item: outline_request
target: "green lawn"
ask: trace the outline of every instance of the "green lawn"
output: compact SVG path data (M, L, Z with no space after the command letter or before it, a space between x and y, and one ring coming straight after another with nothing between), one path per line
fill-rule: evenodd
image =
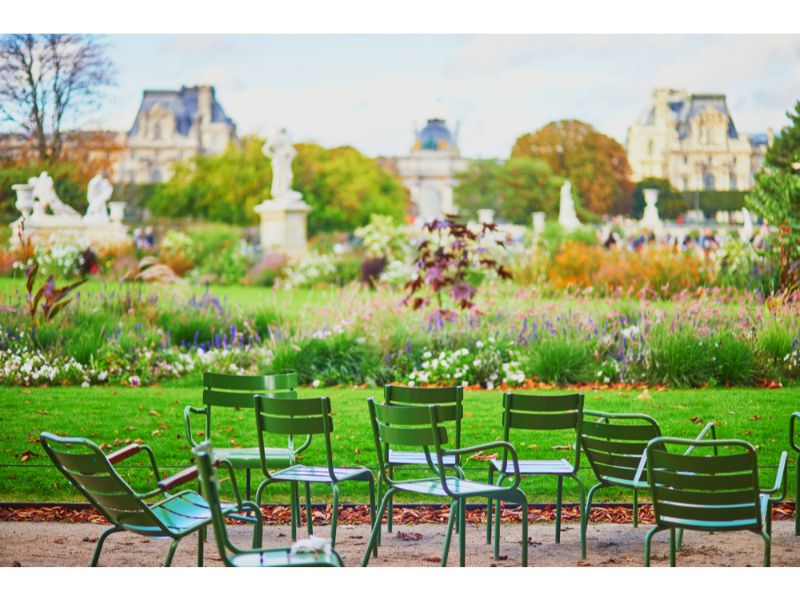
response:
M184 405L200 403L199 380L183 380L155 387L140 389L106 387L80 388L0 388L0 501L51 501L80 499L50 464L36 440L41 431L89 437L97 442L117 446L138 438L151 445L168 475L191 461L182 418ZM633 411L649 413L658 419L666 435L695 436L707 421L716 420L719 437L747 439L758 448L763 485L771 485L779 454L787 446L789 414L800 409L797 387L773 390L751 389L670 390L650 393L649 399L637 391L597 391L587 393L586 408L613 411ZM336 464L376 466L365 398L380 394L380 389L303 389L303 395L330 395L334 406ZM465 396L464 445L497 439L500 431L501 392L467 392ZM212 441L227 445L233 442L245 446L255 443L253 416L249 411L221 411L215 416L216 434ZM521 457L554 457L571 455L571 451L555 449L569 442L560 434L532 434L518 440ZM524 488L533 503L555 500L555 479L525 480ZM343 501L362 501L367 498L364 485L352 484L343 488ZM126 470L138 487L149 489L154 482L143 469ZM486 462L468 461L468 475L481 480L486 477ZM321 461L319 439L303 457L305 465ZM275 492L265 496L265 502L284 501L286 490L274 485ZM622 493L598 494L597 501L627 499ZM578 494L573 484L565 484L565 499L574 501ZM589 485L595 480L589 469L581 469L584 481ZM321 486L314 497L321 501L327 498L327 491ZM145 464L136 456L131 463ZM429 501L418 496L404 499ZM792 461L790 484L794 481Z

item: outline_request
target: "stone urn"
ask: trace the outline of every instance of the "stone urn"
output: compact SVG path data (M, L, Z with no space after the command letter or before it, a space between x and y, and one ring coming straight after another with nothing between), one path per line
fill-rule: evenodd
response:
M12 185L12 189L16 192L17 198L15 206L26 220L30 216L34 206L34 200L33 196L34 186L30 184L17 184Z
M113 202L108 202L109 211L110 215L110 219L112 223L120 223L123 221L125 212L126 202L117 201Z

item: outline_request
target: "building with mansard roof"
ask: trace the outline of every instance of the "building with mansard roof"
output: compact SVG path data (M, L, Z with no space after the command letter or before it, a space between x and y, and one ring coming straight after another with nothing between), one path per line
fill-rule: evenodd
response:
M725 94L688 94L685 90L655 89L652 95L652 103L628 130L626 146L634 180L638 181L650 177L668 179L677 190L749 190L754 183L754 176L761 168L771 134L745 134L738 131L728 107Z
M456 182L456 174L467 169L468 161L460 156L457 137L449 128L444 119L432 118L427 121L426 126L415 132L415 140L408 156L396 158L392 166L410 192L413 215L418 221L425 222L455 211L453 199L453 188Z
M116 174L117 181L141 184L165 181L172 176L173 163L198 155L222 153L230 142L236 139L236 127L233 120L227 115L216 98L214 87L205 85L190 87L183 87L179 90L145 90L133 125L126 135L126 149L117 165Z

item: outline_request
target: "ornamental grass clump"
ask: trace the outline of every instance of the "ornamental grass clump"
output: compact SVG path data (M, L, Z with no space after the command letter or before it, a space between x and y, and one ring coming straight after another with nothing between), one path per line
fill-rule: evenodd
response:
M649 346L645 358L646 377L649 383L679 387L699 387L707 384L713 379L714 371L712 348L712 337L698 334L696 330L686 327L669 327L662 325L655 328L649 337Z
M546 382L558 384L568 384L595 381L597 368L592 344L583 339L566 336L545 336L529 348L529 355L528 370L531 375Z

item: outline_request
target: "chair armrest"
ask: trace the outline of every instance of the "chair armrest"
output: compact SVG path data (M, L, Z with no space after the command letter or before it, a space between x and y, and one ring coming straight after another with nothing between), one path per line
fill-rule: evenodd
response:
M514 481L512 485L508 486L510 490L518 487L520 480L520 473L518 459L516 450L511 443L503 441L497 441L451 450L443 450L442 455L452 455L456 456L468 453L473 453L485 450L499 448L505 449L511 454L511 458L514 469Z
M126 446L107 455L106 457L112 465L122 461L138 453L142 450L142 446L134 443Z
M151 467L156 480L160 480L160 476L154 454L151 448L147 445L142 445L133 443L135 444L130 444L106 456L109 462L114 465L128 458L137 454L142 451L146 452L150 461Z
M786 494L787 483L786 472L788 453L784 450L781 454L774 484L772 488L766 489L762 489L760 493L770 494L770 501L775 502L783 500ZM780 496L774 496L772 495L780 492Z
M184 416L187 439L192 447L197 446L200 442L195 441L193 438L191 424L191 414L208 414L208 410L206 406L201 408L190 406L186 406L184 409Z
M196 466L191 466L177 473L158 482L156 485L162 492L166 492L172 489L195 479L198 477L198 470Z
M796 412L791 415L790 420L789 436L790 438L790 445L792 449L800 453L800 443L797 441L796 436L795 423L800 421L800 412Z
M713 439L716 440L715 422L711 421L701 431L695 439L695 441L700 441L704 439L710 431ZM684 456L689 455L697 446L691 445L684 451ZM718 451L715 445L713 449L716 456Z

